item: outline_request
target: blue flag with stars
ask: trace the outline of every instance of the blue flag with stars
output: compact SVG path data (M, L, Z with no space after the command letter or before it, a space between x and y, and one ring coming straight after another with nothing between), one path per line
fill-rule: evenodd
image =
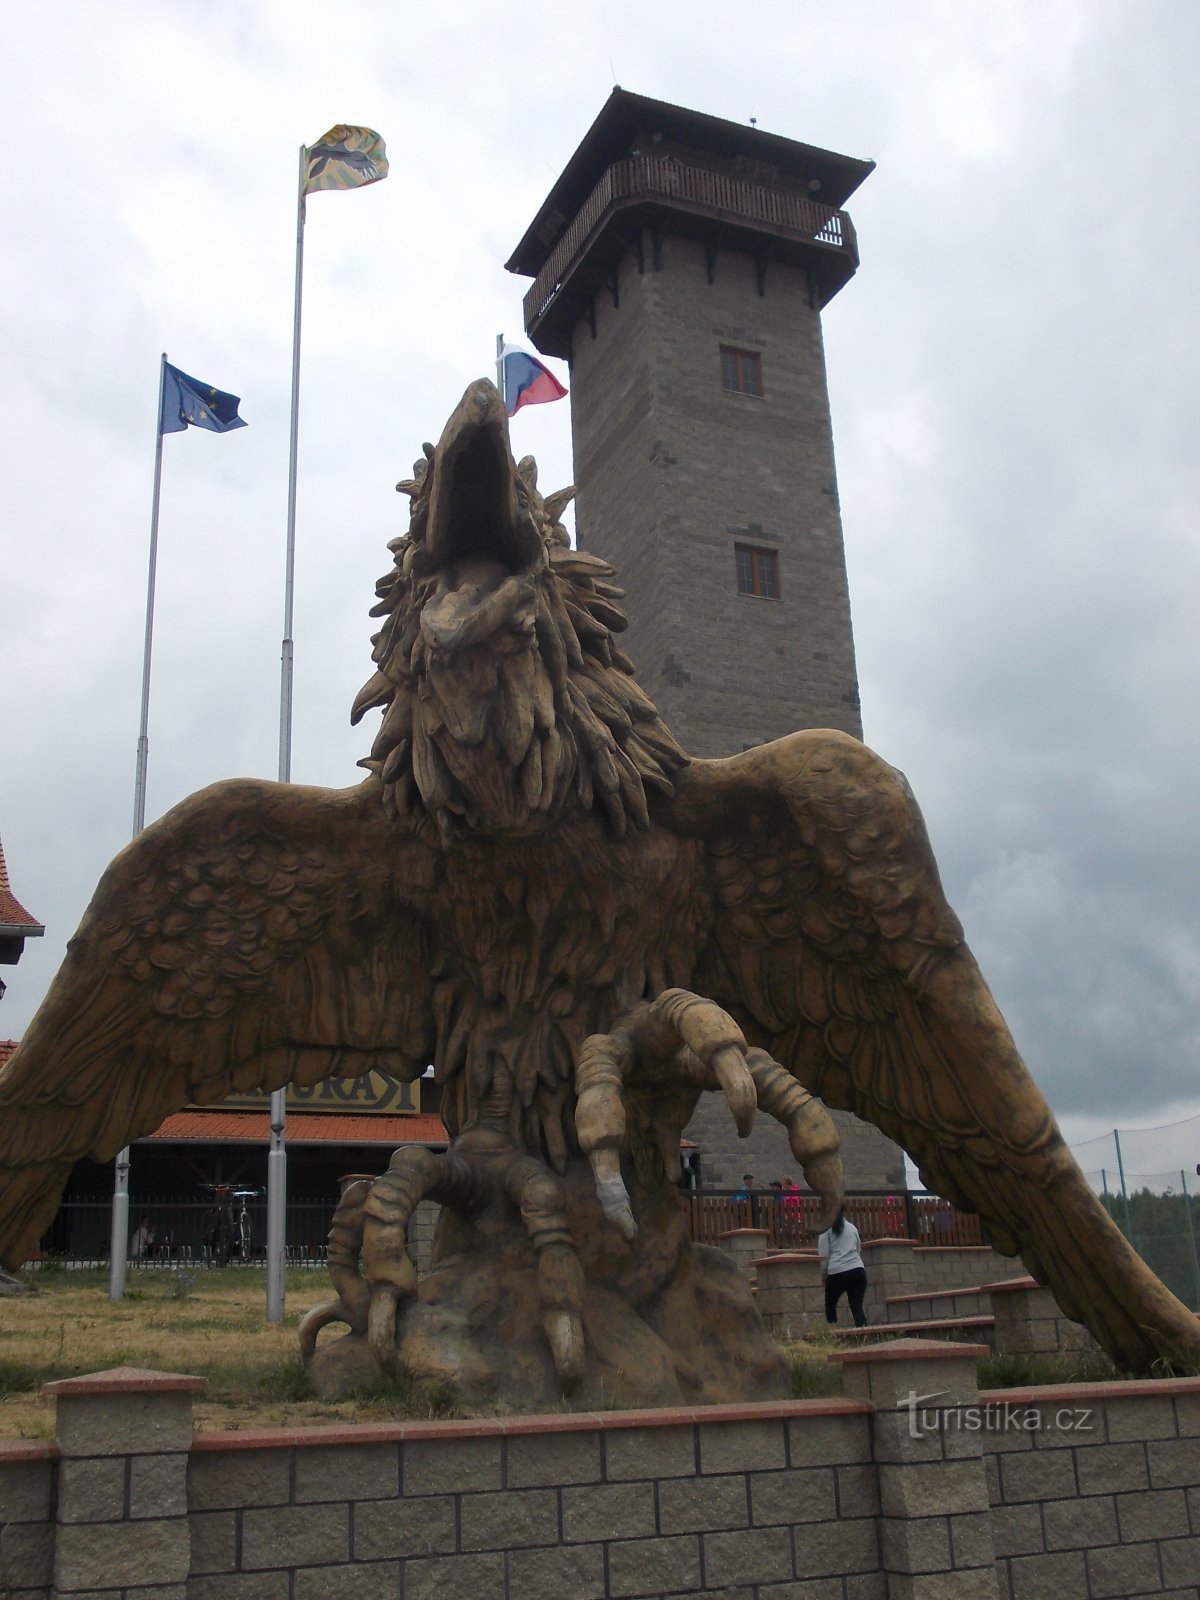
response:
M219 390L188 375L168 363L164 363L162 408L160 420L160 433L183 431L190 425L217 432L224 432L248 425L238 415L239 397Z

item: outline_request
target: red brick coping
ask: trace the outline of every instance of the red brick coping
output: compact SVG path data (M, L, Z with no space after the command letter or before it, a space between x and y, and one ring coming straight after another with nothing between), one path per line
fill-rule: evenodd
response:
M1200 1397L1200 1376L1191 1378L1135 1379L1073 1383L980 1391L979 1400L981 1405L990 1406L1008 1404L1027 1406L1058 1405L1071 1401L1090 1401L1102 1402L1125 1399L1169 1398L1181 1396Z
M849 1364L868 1362L912 1360L927 1361L987 1357L992 1353L987 1346L947 1341L933 1341L913 1337L898 1339L890 1343L861 1346L829 1353L829 1359Z
M991 1294L1002 1292L1026 1291L1043 1287L1038 1281L1031 1276L1025 1276L1020 1278L993 1283L982 1286Z
M675 1427L702 1424L869 1414L875 1409L870 1403L836 1398L604 1412L587 1412L418 1422L374 1423L202 1433L193 1436L193 1451L243 1450L423 1440L549 1434L641 1428Z
M970 1295L977 1296L994 1286L988 1285L915 1292L907 1294L902 1293L887 1297L884 1303L889 1305L901 1301L930 1301L941 1298L951 1298Z
M989 1328L994 1326L995 1319L990 1314L956 1318L951 1317L909 1320L892 1323L881 1323L869 1324L862 1327L834 1325L831 1330L836 1337L849 1340L857 1336L864 1336L897 1334L905 1338L921 1338L921 1330Z
M50 1382L43 1385L42 1392L47 1395L73 1397L129 1393L201 1392L207 1388L207 1379L195 1376L128 1367L120 1367L93 1374Z
M0 1440L0 1466L12 1463L46 1460L57 1460L59 1455L57 1444L51 1440Z
M946 1253L952 1253L959 1255L966 1253L989 1254L1001 1254L988 1245L948 1245L938 1246L924 1245L917 1242L915 1247L925 1254Z
M745 1236L768 1237L770 1230L763 1228L736 1228L719 1233L715 1236L719 1240Z
M765 1256L757 1259L752 1263L755 1267L782 1262L813 1262L821 1259L816 1251L774 1251Z

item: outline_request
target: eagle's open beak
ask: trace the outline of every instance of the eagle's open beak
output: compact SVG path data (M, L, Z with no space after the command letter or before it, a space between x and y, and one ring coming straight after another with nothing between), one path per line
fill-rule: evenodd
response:
M481 559L496 562L513 574L530 572L543 556L542 540L530 514L519 505L516 466L510 448L504 404L496 387L484 378L470 385L445 427L434 454L425 543L434 568L443 571L462 562Z

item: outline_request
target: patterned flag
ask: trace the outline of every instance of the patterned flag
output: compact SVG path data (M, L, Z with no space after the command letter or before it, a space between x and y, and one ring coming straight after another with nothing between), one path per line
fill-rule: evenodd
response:
M304 188L304 195L322 190L343 190L366 185L383 179L388 171L384 140L373 129L337 124L306 150Z
M168 363L164 363L162 410L160 420L160 433L183 431L190 425L217 432L224 432L248 425L238 414L239 397L219 390L188 375Z
M547 403L566 397L568 391L543 363L527 351L503 341L501 359L503 394L507 415L511 418L523 405Z

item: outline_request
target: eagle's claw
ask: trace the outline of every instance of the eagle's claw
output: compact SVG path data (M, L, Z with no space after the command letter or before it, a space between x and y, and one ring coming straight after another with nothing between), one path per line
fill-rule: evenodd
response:
M636 1069L660 1083L720 1090L725 1094L741 1137L749 1134L757 1107L769 1112L787 1127L792 1151L822 1203L822 1228L835 1218L844 1194L838 1132L826 1110L765 1050L749 1047L738 1025L719 1005L687 991L674 988L632 1010L608 1035L590 1035L581 1048L576 1071L576 1128L581 1147L590 1159L602 1211L627 1239L634 1238L636 1224L620 1168L620 1153L626 1142L625 1088Z

